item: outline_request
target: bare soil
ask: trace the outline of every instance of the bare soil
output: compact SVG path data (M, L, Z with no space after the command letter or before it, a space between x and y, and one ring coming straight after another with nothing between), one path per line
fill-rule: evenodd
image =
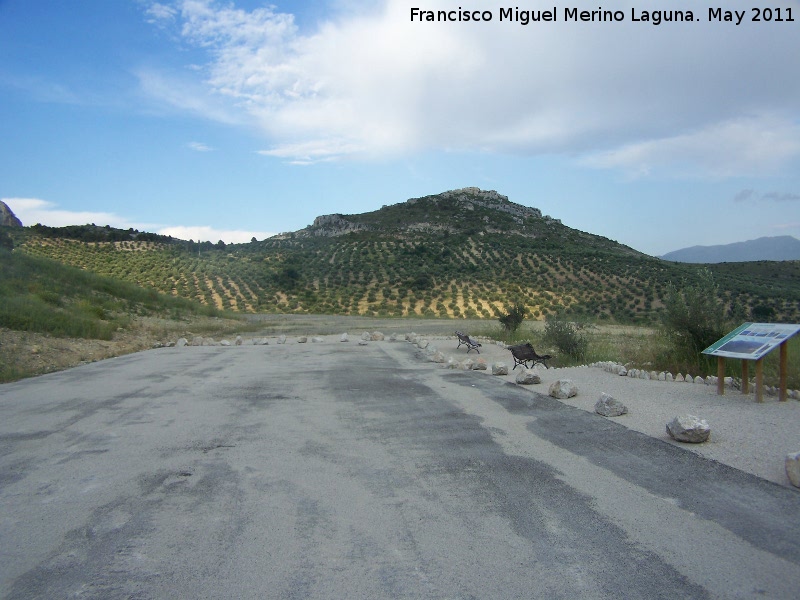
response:
M182 337L190 339L196 335L211 336L222 336L239 330L247 324L238 320L202 317L176 321L147 317L136 317L130 327L116 332L111 340L103 340L61 337L45 334L0 328L0 381L11 381L62 370L84 364L165 345Z

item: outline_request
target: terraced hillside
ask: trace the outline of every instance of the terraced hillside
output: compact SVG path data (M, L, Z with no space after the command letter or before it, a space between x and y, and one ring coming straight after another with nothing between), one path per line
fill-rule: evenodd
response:
M532 208L516 204L497 193L468 188L394 204L363 215L325 215L303 230L241 245L202 244L107 228L74 228L69 232L44 227L14 231L17 251L44 256L99 273L227 309L251 312L301 312L352 315L470 317L496 318L512 302L524 302L532 319L558 313L629 322L648 322L659 313L668 282L692 281L699 266L662 261L602 237L572 229ZM711 265L726 301L744 311L771 311L772 320L800 320L800 262Z

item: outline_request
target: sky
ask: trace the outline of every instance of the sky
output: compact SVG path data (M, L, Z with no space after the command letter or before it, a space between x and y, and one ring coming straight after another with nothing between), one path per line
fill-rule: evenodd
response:
M688 246L723 244L769 236L800 235L800 1L780 0L770 14L756 15L751 2L644 0L603 4L578 0L509 3L483 0L316 0L263 2L255 0L75 0L69 1L0 0L0 197L26 225L106 224L204 241L244 242L306 227L320 214L358 214L413 198L465 187L493 190L577 229L604 236L654 256ZM526 11L554 11L555 21L525 21ZM425 11L445 11L448 20L424 21ZM603 9L584 20L567 16Z

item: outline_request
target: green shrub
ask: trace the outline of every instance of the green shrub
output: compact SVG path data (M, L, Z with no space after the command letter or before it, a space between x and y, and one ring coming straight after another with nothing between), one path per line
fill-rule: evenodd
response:
M719 296L719 289L710 270L704 269L698 273L697 284L686 284L680 289L671 283L667 287L665 299L665 308L662 319L663 328L675 358L678 362L694 367L707 367L708 359L701 354L703 350L725 335L727 328L725 306Z
M588 341L586 337L580 333L578 326L574 323L557 318L548 318L545 324L543 339L545 343L557 349L561 355L565 355L575 361L583 361L586 355L588 347Z
M500 323L507 332L512 333L518 329L525 317L525 306L519 303L515 303L507 313L500 316L499 321Z

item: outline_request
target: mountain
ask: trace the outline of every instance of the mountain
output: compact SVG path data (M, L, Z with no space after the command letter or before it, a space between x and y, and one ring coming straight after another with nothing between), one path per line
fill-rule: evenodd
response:
M395 203L367 213L321 215L304 229L245 244L201 244L133 231L91 226L56 228L36 226L13 230L15 251L45 257L104 275L228 310L252 312L395 316L480 317L494 320L517 301L527 306L529 318L540 319L555 314L623 322L654 322L662 311L669 283L696 282L698 267L654 258L604 237L573 229L531 207L521 205L494 191L466 188ZM786 263L747 263L712 266L725 301L748 308L771 306L777 319L800 320L800 262Z
M800 260L800 240L790 236L776 236L774 237L763 237L753 240L723 245L705 246L695 246L674 251L660 257L665 260L688 263L713 263L732 262Z
M15 227L22 227L22 223L11 210L9 206L2 201L0 201L0 226Z

